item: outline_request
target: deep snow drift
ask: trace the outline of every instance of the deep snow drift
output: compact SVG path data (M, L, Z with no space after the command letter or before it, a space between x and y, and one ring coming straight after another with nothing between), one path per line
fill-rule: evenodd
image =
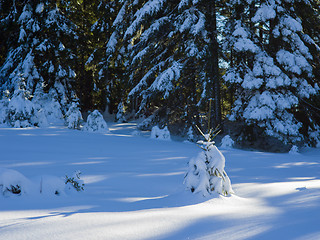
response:
M226 158L226 170L231 180L235 195L228 197L217 196L212 199L207 199L184 190L183 180L188 167L187 162L201 151L195 144L172 141L161 141L150 138L150 133L137 133L135 124L128 123L118 124L108 123L110 133L103 134L71 130L61 126L42 129L22 129L0 128L0 168L19 172L28 180L36 183L38 179L63 178L73 174L75 170L80 170L85 184L85 192L67 192L59 195L51 194L28 193L20 195L0 195L0 239L12 240L21 239L43 240L48 239L202 239L320 239L320 149L310 149L301 153L291 154L279 154L243 151L232 149L220 149Z

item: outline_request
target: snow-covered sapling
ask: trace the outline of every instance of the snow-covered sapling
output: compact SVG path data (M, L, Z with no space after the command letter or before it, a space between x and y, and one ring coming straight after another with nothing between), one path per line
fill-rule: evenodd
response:
M167 126L162 129L161 130L158 126L154 126L151 131L151 137L152 139L167 140L171 140L170 133L167 127Z
M36 111L34 106L32 102L28 99L28 93L25 91L21 89L16 89L12 97L9 102L8 107L8 121L9 125L10 125L17 128L29 127L33 125L32 120L31 120Z
M70 185L75 189L77 190L75 191L83 191L84 189L84 185L83 180L80 179L81 172L80 171L76 171L73 176L74 177L68 177L66 174L65 180L65 184L69 185L70 187Z
M94 110L92 113L91 112L87 118L87 121L82 130L84 131L95 132L109 132L109 130L107 124L104 119L102 115L98 110Z
M80 125L83 119L82 120L82 115L77 104L73 102L65 116L66 121L66 125L67 123L69 129L80 129Z
M234 144L234 142L230 136L231 135L227 135L223 137L221 141L221 145L220 147L225 149L232 148Z
M190 126L188 130L187 135L188 138L187 139L188 141L193 142L194 140L194 136L195 138L192 127Z
M121 101L118 105L118 110L116 116L116 121L120 123L126 122L125 115L124 117L125 111L124 106L122 102Z
M299 148L295 145L293 145L290 150L289 153L290 154L295 155L299 154Z
M215 192L222 195L227 196L233 193L230 180L226 173L224 169L225 165L225 159L222 153L218 149L215 145L213 138L214 131L210 131L209 134L204 134L200 131L205 140L203 142L202 140L197 142L202 150L197 156L189 161L189 166L188 171L185 177L184 183L187 189L194 193L200 193L205 197L209 196Z

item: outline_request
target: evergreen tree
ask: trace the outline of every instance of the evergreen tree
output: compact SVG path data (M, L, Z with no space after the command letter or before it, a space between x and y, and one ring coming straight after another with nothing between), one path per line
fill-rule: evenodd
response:
M82 129L83 131L94 132L106 133L110 131L109 130L107 124L103 118L102 114L97 110L94 110L93 112L89 114L87 118L87 122L85 124Z
M75 73L70 65L75 57L66 46L70 45L75 35L72 27L72 23L65 18L55 3L55 1L26 1L20 4L21 9L17 8L14 0L12 4L11 21L6 22L16 27L12 31L8 53L5 62L0 68L1 80L1 88L2 92L6 92L10 99L16 91L24 91L23 95L28 101L32 101L36 106L38 113L42 109L48 115L61 117L65 112L70 99L74 97L72 84Z
M77 57L74 63L74 67L76 74L75 78L76 82L74 89L80 101L81 110L85 111L93 108L93 93L94 87L93 74L92 70L86 64L95 46L96 42L93 35L91 27L96 20L96 16L95 11L97 8L98 1L72 0L67 1L63 0L60 4L65 10L65 14L76 26L75 30L78 37L72 43L72 50Z
M186 184L186 188L193 193L197 193L201 194L205 197L209 196L215 193L227 196L233 193L230 180L227 174L224 169L225 167L225 159L223 155L216 146L212 136L213 132L210 130L209 134L205 134L201 133L206 141L199 141L197 142L203 151L198 154L196 158L192 158L189 162L189 168L187 173L185 177L184 184Z
M200 111L206 111L208 99L214 95L214 83L216 78L218 86L218 58L217 51L218 45L215 33L216 29L210 29L215 21L216 13L212 14L215 8L208 9L205 1L183 1L173 2L169 1L149 0L134 14L135 18L126 32L125 37L130 39L131 46L130 65L134 70L131 75L129 99L131 101L138 99L138 114L148 115L154 113L155 121L162 121L172 124L179 124L187 132L189 126L200 121L199 115ZM215 113L215 124L220 123L220 102ZM215 100L220 101L219 92Z
M311 118L306 119L308 123L302 122L298 115L302 113L301 102L316 94L319 90L313 79L314 75L311 65L313 58L305 40L308 36L303 32L303 28L293 9L293 4L298 1L270 1L266 0L248 5L246 1L234 1L230 3L232 9L241 9L242 13L234 14L235 18L231 18L232 22L229 23L230 35L229 47L232 51L232 58L231 65L224 79L236 86L235 100L230 119L236 121L244 123L247 127L243 136L259 137L259 128L267 135L274 137L287 144L301 141L309 136L302 131L306 124L313 122ZM249 21L243 16L253 16Z
M66 125L67 125L69 129L75 129L80 130L82 121L83 121L82 115L78 106L78 103L73 102L69 108L65 115L66 121Z
M125 28L126 23L125 19L128 11L129 1L106 1L100 0L97 9L97 21L93 24L91 28L96 40L96 47L90 56L87 62L87 66L93 70L94 78L94 101L97 108L104 110L107 106L110 113L116 113L117 105L121 101L123 92L126 92L124 83L126 80L123 75L124 70L123 63L124 65L123 59L125 58L123 49L120 51L122 43L123 28Z

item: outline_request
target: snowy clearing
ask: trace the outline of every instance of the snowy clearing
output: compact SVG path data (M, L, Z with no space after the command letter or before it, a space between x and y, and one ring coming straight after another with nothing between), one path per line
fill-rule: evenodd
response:
M120 124L108 123L110 132L104 134L79 131L60 126L43 129L30 128L24 129L0 128L0 168L14 170L31 180L46 176L63 177L71 175L77 170L81 171L85 186L85 192L72 192L57 196L53 194L28 194L5 196L0 196L0 239L12 240L73 239L204 239L320 239L320 149L311 149L298 154L279 154L236 150L230 148L221 150L226 159L226 170L231 180L235 195L228 197L219 196L210 200L192 194L184 190L183 180L188 167L188 161L201 150L194 144L174 141L160 141L149 137L150 133L131 134L137 129L134 123L124 123Z

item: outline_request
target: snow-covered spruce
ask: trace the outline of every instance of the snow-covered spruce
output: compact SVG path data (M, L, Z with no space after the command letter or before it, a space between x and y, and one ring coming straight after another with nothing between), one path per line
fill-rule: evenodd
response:
M125 115L124 117L125 111L124 106L122 102L121 101L118 105L118 110L116 116L116 121L120 123L126 122Z
M234 144L234 142L230 136L231 135L227 135L223 137L221 141L221 145L220 147L225 149L232 148Z
M99 132L104 133L109 132L109 130L107 124L104 119L102 115L98 110L94 110L92 113L91 112L87 118L87 121L83 128L82 129L83 131L94 132Z
M297 6L310 5L309 1L290 0L268 1L250 1L249 5L247 0L231 0L230 5L233 12L226 25L226 33L225 50L230 51L232 58L230 66L224 76L225 81L232 84L236 90L234 95L235 99L229 120L243 124L242 135L238 140L253 139L264 137L263 135L274 137L286 144L304 142L314 146L317 141L317 121L304 102L312 101L313 96L319 95L319 86L315 80L314 69L314 63L320 49L314 40L308 35L307 24L303 24L303 17L298 15L305 11L297 11ZM256 137L255 134L261 130L265 133ZM302 134L303 130L310 128L308 134Z
M194 140L194 136L195 138L192 127L190 126L187 133L187 140L191 142L195 141Z
M158 126L154 126L151 131L151 138L154 139L165 140L169 141L171 140L170 133L167 127L167 126L162 129L161 130Z
M21 128L33 126L39 126L43 127L48 125L47 119L42 109L37 109L37 106L33 102L28 99L28 93L24 90L20 89L16 89L13 94L11 99L6 104L4 99L2 107L7 109L2 111L5 116L3 120L7 125L18 128Z
M80 129L80 125L82 121L83 121L81 112L80 112L79 108L76 103L73 102L65 116L66 121L66 125L67 125L69 129Z
M233 193L230 180L226 173L224 169L225 165L225 159L222 153L219 151L211 137L210 134L204 134L205 141L197 141L203 151L198 154L197 157L193 158L189 161L189 166L188 171L185 177L184 183L186 186L187 190L189 190L193 193L197 193L201 194L205 197L209 196L214 193L217 193L222 195L227 196Z
M51 1L40 2L42 1L9 1L7 5L9 11L5 21L2 22L3 29L11 33L12 41L8 41L8 51L3 63L0 67L0 99L6 91L10 100L19 100L22 105L34 112L31 119L27 113L20 119L16 120L9 115L1 111L1 121L4 115L7 119L7 124L18 127L37 126L45 126L49 122L61 122L62 116L66 111L70 101L74 95L71 84L75 79L75 73L73 69L73 64L76 57L72 49L71 45L77 37L75 30L76 26L70 21L66 17L59 8L55 1ZM17 99L16 91L24 91L24 96ZM30 109L33 102L33 110ZM14 106L11 106L10 112Z
M299 154L299 148L295 145L293 145L290 150L289 153L290 154L295 155Z

